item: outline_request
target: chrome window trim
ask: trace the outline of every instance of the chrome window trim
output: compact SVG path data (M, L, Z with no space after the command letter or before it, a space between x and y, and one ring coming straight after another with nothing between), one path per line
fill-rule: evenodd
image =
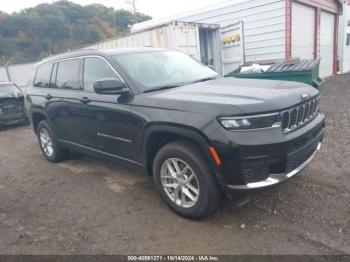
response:
M126 84L125 80L124 80L111 64L107 59L99 55L84 55L82 56L70 57L68 58L60 59L45 63L41 64L37 67L36 72L37 74L38 69L43 66L52 64L57 63L63 62L64 61L77 59L92 58L99 58L105 61L116 74L124 84ZM60 88L45 88L48 89L58 89ZM33 81L33 85L35 80L35 78ZM65 90L66 89L59 89L61 90Z

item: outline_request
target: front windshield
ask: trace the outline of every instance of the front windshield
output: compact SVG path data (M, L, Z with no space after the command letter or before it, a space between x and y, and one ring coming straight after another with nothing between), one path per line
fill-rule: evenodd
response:
M218 76L216 72L183 53L176 51L152 51L148 52L132 53L115 55L114 58L132 79L142 88L144 92L150 91L156 89L178 86L202 80L214 78Z
M1 84L0 82L0 93L6 94L7 93L12 93L16 94L21 92L20 91L14 84Z

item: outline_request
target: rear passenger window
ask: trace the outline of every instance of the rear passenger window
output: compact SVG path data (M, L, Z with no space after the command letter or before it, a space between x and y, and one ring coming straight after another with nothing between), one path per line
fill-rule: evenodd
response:
M84 90L91 92L95 91L94 90L93 86L96 81L103 79L114 78L118 78L116 74L112 69L108 63L104 60L100 58L94 57L90 57L92 58L85 58L84 67Z
M49 65L45 65L38 68L35 78L34 83L34 87L50 88L50 80L52 68L52 64Z
M58 63L58 66L56 80L56 87L62 89L71 89L78 90L83 88L81 88L80 79L80 70L81 60L79 59L71 59L73 60L69 60L63 61Z

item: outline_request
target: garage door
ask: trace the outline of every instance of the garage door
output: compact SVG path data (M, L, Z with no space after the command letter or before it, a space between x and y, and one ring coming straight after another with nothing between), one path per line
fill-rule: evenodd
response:
M314 8L308 6L293 2L292 7L292 58L298 57L302 59L314 59L314 39L316 12Z
M320 55L321 59L320 72L320 76L323 77L331 76L333 73L333 69L334 47L334 31L335 15L327 12L321 11L320 36Z

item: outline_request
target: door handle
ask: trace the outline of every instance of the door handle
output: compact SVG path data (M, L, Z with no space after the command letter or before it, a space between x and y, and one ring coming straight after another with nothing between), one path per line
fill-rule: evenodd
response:
M50 100L54 97L50 94L48 94L44 97L48 100Z
M79 99L80 102L84 104L87 104L91 102L92 101L88 98L86 97L82 97L84 98Z

